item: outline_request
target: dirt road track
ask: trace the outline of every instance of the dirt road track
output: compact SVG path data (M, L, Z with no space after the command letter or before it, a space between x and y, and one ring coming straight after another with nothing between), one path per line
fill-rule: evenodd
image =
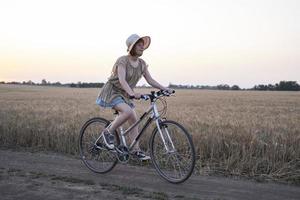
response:
M160 178L153 168L138 167L134 167L126 165L118 165L114 170L107 174L103 175L95 174L89 171L79 159L54 153L35 153L5 150L0 150L0 200L17 199L27 200L42 199L143 199L193 199L218 200L223 199L246 200L287 200L289 199L300 200L300 187L280 184L268 183L258 183L253 181L243 180L235 180L227 178L200 176L192 176L187 182L178 185L174 185L167 182Z

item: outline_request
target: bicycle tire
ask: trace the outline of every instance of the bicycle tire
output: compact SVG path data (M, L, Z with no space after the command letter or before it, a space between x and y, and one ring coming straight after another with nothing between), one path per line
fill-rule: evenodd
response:
M194 169L196 156L195 155L195 150L191 136L185 128L177 122L169 120L167 120L160 123L160 127L162 131L163 137L165 138L165 142L168 147L170 151L168 153L163 142L160 134L157 127L153 130L152 135L149 142L151 160L156 170L160 176L169 182L177 184L186 181L191 175ZM168 130L172 143L170 141L166 133ZM181 161L186 162L187 166L183 165ZM179 171L181 175L174 174ZM185 170L183 174L181 174L182 170ZM170 160L170 156L172 156L172 160Z
M96 118L89 119L82 127L80 131L79 142L80 156L83 162L87 168L96 173L106 173L110 171L114 168L118 161L118 160L115 154L107 149L105 147L103 142L101 142L102 137L97 145L99 145L104 148L99 149L95 144L96 139L99 137L103 129L107 127L111 122L101 117L94 117ZM115 134L115 143L117 146L120 142L118 135L119 134Z

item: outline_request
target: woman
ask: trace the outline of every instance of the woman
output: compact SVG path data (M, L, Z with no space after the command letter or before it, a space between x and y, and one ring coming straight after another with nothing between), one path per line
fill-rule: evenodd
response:
M148 66L143 59L139 58L143 55L143 51L149 47L151 40L149 36L141 37L135 34L131 34L126 41L128 55L119 57L113 67L112 74L107 83L103 87L96 101L97 104L105 108L112 108L118 111L119 114L112 123L111 126L103 131L104 141L109 150L114 148L114 137L112 133L121 125L128 120L130 125L134 124L138 119L134 108L134 104L131 102L130 97L137 99L141 98L141 94L133 91L133 89L136 85L141 77L143 76L152 87L172 92L172 90L163 86L152 78L148 70ZM133 149L132 154L137 156L139 159L144 160L150 159L140 148L137 142ZM138 127L135 127L132 131L130 138L131 139L138 135Z

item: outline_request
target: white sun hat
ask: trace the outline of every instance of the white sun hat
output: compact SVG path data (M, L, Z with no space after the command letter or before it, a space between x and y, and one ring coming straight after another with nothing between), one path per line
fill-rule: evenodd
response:
M132 49L135 43L140 39L142 39L144 42L144 50L148 48L151 42L151 38L149 36L145 36L141 37L140 36L136 34L133 34L129 36L126 41L127 49L127 50L129 53Z

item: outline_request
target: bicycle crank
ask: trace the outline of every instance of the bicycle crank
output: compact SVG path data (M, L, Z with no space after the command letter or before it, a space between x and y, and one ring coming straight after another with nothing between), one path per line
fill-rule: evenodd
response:
M123 145L119 145L119 146L115 148L117 152L117 156L118 160L122 163L127 163L129 159L129 152L127 147Z

